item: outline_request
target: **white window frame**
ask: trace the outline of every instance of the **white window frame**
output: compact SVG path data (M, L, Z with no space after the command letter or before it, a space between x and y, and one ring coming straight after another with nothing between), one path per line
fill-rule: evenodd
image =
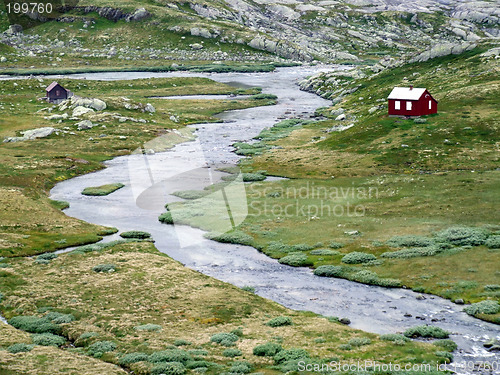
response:
M394 104L394 108L395 110L399 110L401 109L400 102L401 101L395 101Z
M411 111L412 109L412 103L411 101L407 101L406 104L406 109L407 111Z
M429 100L429 110L433 109L432 108L432 102L433 101Z

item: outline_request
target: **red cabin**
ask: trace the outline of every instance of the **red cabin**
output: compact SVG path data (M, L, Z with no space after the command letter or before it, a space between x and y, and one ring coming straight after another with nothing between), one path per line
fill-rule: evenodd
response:
M415 88L411 86L409 87L395 87L388 97L388 114L391 116L422 116L437 113L437 107L438 101L434 99L428 91L424 88Z
M66 89L58 83L59 82L53 81L46 89L46 97L48 101L54 103L58 103L66 99L71 96L72 96L70 91Z

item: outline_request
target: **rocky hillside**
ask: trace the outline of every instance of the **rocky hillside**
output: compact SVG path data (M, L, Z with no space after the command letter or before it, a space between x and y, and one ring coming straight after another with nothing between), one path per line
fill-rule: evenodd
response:
M388 57L415 56L432 48L443 48L455 53L469 48L482 39L492 40L500 37L500 11L495 2L485 1L441 0L420 0L409 3L402 0L302 0L191 0L180 2L161 0L145 1L85 0L56 19L23 32L18 28L10 27L6 17L1 21L0 26L5 32L1 35L0 62L7 67L23 65L32 66L67 66L96 65L96 60L108 59L107 65L137 65L137 61L158 65L166 60L228 61L281 60L337 62L375 62Z

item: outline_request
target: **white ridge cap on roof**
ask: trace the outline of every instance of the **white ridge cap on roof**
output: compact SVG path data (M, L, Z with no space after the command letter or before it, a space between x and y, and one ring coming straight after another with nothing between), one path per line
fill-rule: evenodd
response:
M388 99L414 100L418 100L425 91L427 89L423 88L414 88L410 89L409 87L394 87L392 91L388 97Z

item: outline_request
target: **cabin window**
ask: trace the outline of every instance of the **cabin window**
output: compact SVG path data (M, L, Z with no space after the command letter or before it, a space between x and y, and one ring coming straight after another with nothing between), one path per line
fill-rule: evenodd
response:
M60 90L56 90L56 96L59 96L60 94Z
M400 110L400 101L396 101L395 100L394 105L395 110Z
M406 109L407 111L411 111L412 109L412 103L413 102L410 101L406 102Z
M429 110L432 109L432 101L429 101Z

